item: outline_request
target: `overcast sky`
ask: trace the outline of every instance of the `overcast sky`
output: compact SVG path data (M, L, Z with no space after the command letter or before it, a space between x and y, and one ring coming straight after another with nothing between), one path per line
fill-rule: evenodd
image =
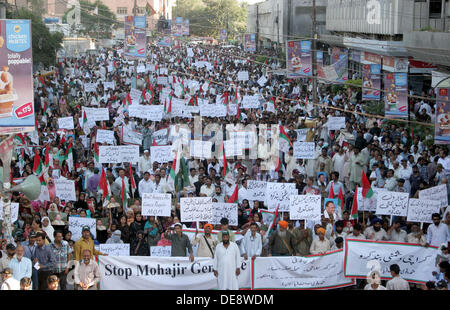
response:
M239 3L246 2L249 4L253 4L259 2L263 2L266 0L238 0Z

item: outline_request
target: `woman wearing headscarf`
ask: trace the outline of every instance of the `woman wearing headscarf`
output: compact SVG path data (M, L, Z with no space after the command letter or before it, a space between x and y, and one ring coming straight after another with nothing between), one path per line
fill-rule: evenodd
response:
M149 256L150 254L149 246L144 234L143 230L141 230L137 232L137 238L132 241L130 247L130 255L133 256Z
M96 240L101 244L105 243L106 242L108 238L108 234L107 229L103 224L101 219L97 219L96 222Z
M54 233L54 229L50 223L50 219L46 216L42 218L42 230L46 233L48 238L50 239L52 243L54 242L54 238L53 233Z
M122 244L124 243L121 238L121 232L118 228L117 230L113 231L111 236L106 242L106 244Z
M130 242L136 239L137 237L137 232L142 230L144 232L145 222L143 219L143 217L140 212L137 212L135 215L135 219L130 225Z

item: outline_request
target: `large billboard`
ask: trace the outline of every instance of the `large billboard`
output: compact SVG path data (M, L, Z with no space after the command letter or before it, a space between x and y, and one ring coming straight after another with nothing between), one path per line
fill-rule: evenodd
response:
M134 19L134 16L126 16L125 19L124 30L125 28L125 55L129 57L146 58L146 16L136 16Z
M182 35L185 36L189 36L190 34L190 23L188 19L186 19L182 24Z
M0 20L0 107L0 134L9 134L35 131L34 101L33 90L32 64L33 66L32 53L31 20Z
M247 52L256 52L256 34L245 34L244 37L244 51Z
M362 100L380 100L380 84L381 64L364 64L363 67L363 81L362 96Z
M221 29L219 32L219 40L222 41L226 41L227 39L227 30L225 29Z
M407 73L387 73L384 77L384 86L385 116L390 118L397 117L408 117L408 100L407 96L408 88Z
M288 78L297 78L307 76L312 76L312 68L311 45L311 41L305 40L300 40L296 41L287 41L287 68Z
M450 88L436 88L436 109L435 114L436 112L435 125L435 144L450 144L450 103L449 99L450 95Z

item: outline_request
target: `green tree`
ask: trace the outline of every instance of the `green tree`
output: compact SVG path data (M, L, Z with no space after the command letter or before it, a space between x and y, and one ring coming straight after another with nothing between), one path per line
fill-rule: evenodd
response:
M220 29L224 28L228 28L229 38L230 39L240 35L246 31L246 3L239 4L237 0L178 0L178 8L176 5L172 11L172 15L175 16L184 17L190 21L190 32L192 35L203 36L212 36L218 39Z
M44 0L27 0L27 4L30 9L32 12L34 14L38 16L42 17L45 12Z
M86 0L79 0L81 11L80 33L88 36L92 38L111 38L112 33L112 29L118 26L119 24L114 13L100 0L93 2L92 3ZM65 13L63 17L63 22L67 22L67 15L73 8L69 8ZM98 15L94 13L98 6Z
M61 48L62 39L64 34L57 32L51 34L40 16L26 9L22 8L16 11L7 11L7 19L27 19L31 20L32 34L32 41L33 61L35 65L42 63L46 67L50 65L54 65L56 62L56 51Z

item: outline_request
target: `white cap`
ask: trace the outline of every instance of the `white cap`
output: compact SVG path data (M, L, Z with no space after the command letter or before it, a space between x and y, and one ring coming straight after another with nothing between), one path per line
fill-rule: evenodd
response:
M149 152L149 150L144 150L144 153Z

